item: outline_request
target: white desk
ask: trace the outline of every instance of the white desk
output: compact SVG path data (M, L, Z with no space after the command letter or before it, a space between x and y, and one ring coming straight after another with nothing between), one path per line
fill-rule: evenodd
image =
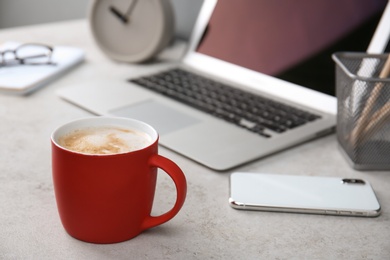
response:
M232 209L228 204L228 173L214 172L162 147L160 152L178 163L186 174L188 182L188 193L186 202L181 212L170 222L145 232L130 241L109 245L96 245L79 241L69 236L63 229L57 212L51 176L50 134L58 125L90 114L60 99L55 93L58 89L89 80L109 77L124 79L129 77L136 66L115 63L105 57L95 45L91 38L86 21L82 20L0 31L0 42L10 40L79 46L87 51L86 62L61 78L29 96L18 96L0 95L0 259L390 259L390 172L358 172L349 167L339 150L334 134L296 147L241 167L236 170L304 175L354 177L367 179L374 187L383 209L382 215L377 218L365 218L241 211ZM159 213L169 208L165 201L174 201L174 188L167 176L159 179L156 201L154 212Z

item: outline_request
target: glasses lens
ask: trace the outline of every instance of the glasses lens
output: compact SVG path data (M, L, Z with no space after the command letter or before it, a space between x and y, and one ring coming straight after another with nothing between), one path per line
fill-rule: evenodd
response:
M13 51L4 51L0 57L0 62L3 63L8 63L15 60L15 55Z
M27 45L23 45L19 47L16 51L16 57L20 60L22 60L24 64L43 64L48 63L50 62L51 54L51 49L47 46L37 44L37 45L33 44L29 44Z

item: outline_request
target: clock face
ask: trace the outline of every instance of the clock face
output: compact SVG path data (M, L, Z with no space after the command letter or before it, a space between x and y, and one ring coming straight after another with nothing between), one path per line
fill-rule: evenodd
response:
M89 19L92 32L95 39L100 48L109 56L115 60L131 62L138 62L146 60L158 53L162 48L166 46L173 34L173 11L168 0L96 0L91 4Z

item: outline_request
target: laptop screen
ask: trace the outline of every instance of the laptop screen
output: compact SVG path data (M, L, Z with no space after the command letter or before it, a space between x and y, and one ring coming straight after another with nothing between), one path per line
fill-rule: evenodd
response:
M245 0L236 1L220 0L217 4L202 38L197 48L197 52L288 81L331 95L335 96L334 81L334 64L331 58L331 54L337 51L366 51L387 1L383 0L342 1L338 0L311 1L301 0L289 1Z

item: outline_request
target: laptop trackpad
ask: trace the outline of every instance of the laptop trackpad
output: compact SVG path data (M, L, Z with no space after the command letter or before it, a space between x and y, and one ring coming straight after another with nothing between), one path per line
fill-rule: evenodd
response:
M196 118L192 117L187 114L178 111L170 107L158 102L154 100L148 100L143 102L116 109L110 111L110 113L116 116L133 118L139 120L143 121L149 124L155 128L160 135L166 134L174 131L200 122L200 120Z

